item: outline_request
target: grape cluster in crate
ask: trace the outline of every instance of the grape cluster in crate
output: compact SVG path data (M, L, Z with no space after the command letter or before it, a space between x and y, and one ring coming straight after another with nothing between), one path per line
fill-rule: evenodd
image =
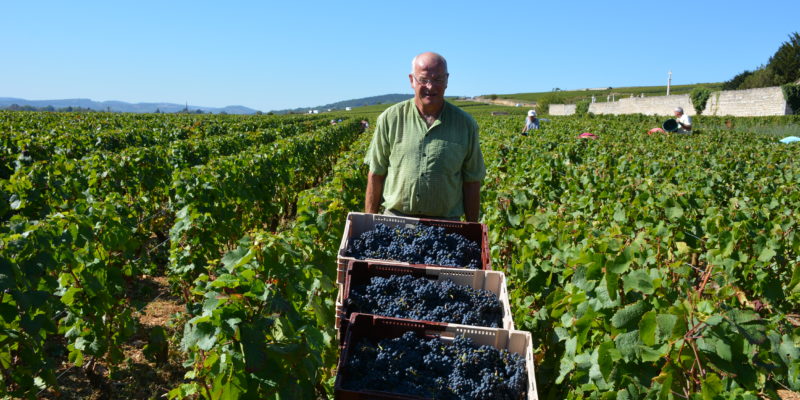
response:
M357 213L349 213L337 260L339 294L336 303L336 328L339 335L341 351L335 387L336 399L489 399L530 400L537 399L530 333L515 330L509 307L508 292L503 272L491 270L486 226L482 224Z

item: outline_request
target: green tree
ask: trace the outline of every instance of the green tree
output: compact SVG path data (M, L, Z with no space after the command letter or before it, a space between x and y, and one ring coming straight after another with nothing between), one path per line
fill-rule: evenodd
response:
M550 104L563 104L565 101L563 97L555 93L550 93L538 99L537 98L535 109L538 115L549 115L549 110Z
M738 89L744 89L759 88L779 85L779 84L772 69L767 67L762 66L751 74L750 76L746 77Z
M786 84L782 86L784 97L789 105L794 114L800 115L800 84Z
M740 73L735 76L730 80L723 83L722 90L737 90L749 76L753 75L754 71L745 70L744 72Z
M773 56L770 59L767 68L771 69L777 84L793 83L800 78L800 33L795 33L789 35L789 41L783 43Z
M776 52L769 60L767 66L762 66L754 71L744 71L723 84L723 90L732 90L756 88L781 85L796 82L800 77L800 34L796 32L789 35L789 40L783 43Z

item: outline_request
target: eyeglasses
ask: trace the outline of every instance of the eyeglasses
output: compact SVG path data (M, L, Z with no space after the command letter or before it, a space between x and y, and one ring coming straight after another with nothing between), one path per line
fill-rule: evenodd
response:
M441 79L421 79L412 74L412 75L419 85L424 86L429 86L427 85L436 86L442 86L446 84L447 80L447 78Z

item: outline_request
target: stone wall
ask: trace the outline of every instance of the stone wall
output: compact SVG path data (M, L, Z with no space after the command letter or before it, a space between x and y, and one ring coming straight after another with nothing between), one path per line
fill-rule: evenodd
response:
M791 110L784 98L781 87L767 87L754 89L730 91L714 92L709 98L706 108L703 113L704 115L753 116L760 116L783 115L791 114Z
M576 104L551 104L549 107L549 115L571 115L575 113L576 109Z
M784 98L781 87L765 88L731 91L712 92L703 114L708 115L752 116L785 115L793 113ZM688 94L682 95L623 98L617 101L609 102L592 103L589 108L589 112L596 114L611 114L615 115L624 114L673 115L674 108L679 106L683 108L686 114L694 116L695 112ZM575 113L575 105L551 104L548 112L552 115L570 115Z
M614 102L592 103L589 108L589 112L596 114L611 114L615 115L624 114L667 115L673 115L675 107L682 107L687 115L695 115L689 95L672 95L670 96L660 96L624 98Z

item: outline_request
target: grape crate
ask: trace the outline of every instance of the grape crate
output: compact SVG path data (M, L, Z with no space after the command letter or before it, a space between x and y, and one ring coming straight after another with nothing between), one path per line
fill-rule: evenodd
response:
M346 307L358 312L401 318L494 327L499 327L502 317L502 308L497 296L488 291L454 283L448 280L434 281L424 278L416 278L409 275L394 275L387 277L371 277L369 284L354 287L348 299L345 303Z
M512 329L514 326L510 311L505 276L502 272L434 267L405 266L382 262L351 261L348 266L345 282L337 300L337 330L340 326L342 318L346 321L353 312L373 314L392 317Z
M405 264L468 269L491 270L488 243L488 231L486 225L478 223L389 216L373 214L350 212L347 217L343 236L338 253L337 261L338 265L337 284L343 284L345 272L349 261L370 259Z
M371 230L366 231L352 241L348 251L349 256L359 259L382 259L419 264L438 265L478 269L480 265L480 249L477 243L470 241L460 234L454 233L446 233L444 228L435 226L417 225L412 227L390 226L380 223Z
M353 378L343 386L348 389L359 390L364 389L379 390L392 386L394 392L440 399L521 399L527 384L524 359L519 355L487 346L480 346L464 336L457 336L448 347L438 338L418 337L414 332L408 331L398 338L380 340L377 344L365 338L355 344L354 350L346 366L351 369Z
M452 399L506 399L510 400L537 399L531 351L531 337L528 332L416 321L412 322L398 319L354 313L351 317L335 385L337 399L344 400L362 398L412 399L417 398Z
M482 224L355 213L348 213L337 261L336 327L341 349L334 392L336 399L488 399L537 400L531 333L515 330L509 303L505 273L491 270L486 225Z

